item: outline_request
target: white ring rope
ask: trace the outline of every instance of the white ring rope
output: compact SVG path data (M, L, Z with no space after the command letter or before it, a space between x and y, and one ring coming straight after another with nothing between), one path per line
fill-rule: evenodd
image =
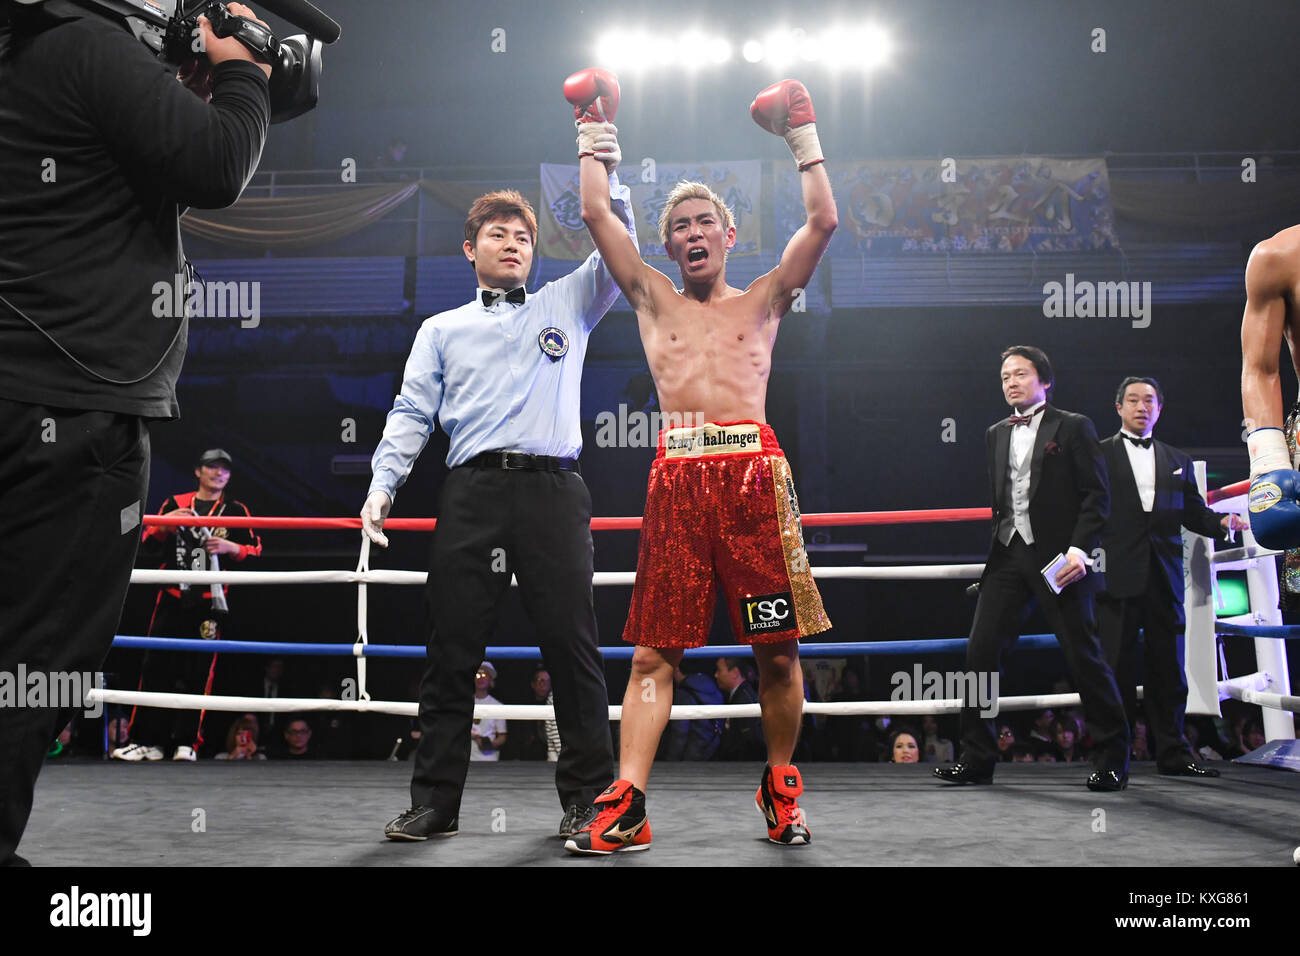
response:
M314 698L272 698L160 693L91 688L86 695L87 702L158 707L172 709L201 709L247 713L286 712L375 712L411 717L418 716L418 703L408 702ZM804 702L803 713L830 716L872 715L887 716L915 716L957 713L964 704L960 699L912 701ZM675 720L746 718L761 717L760 704L673 706L670 717ZM1052 709L1079 706L1079 694L1045 694L998 698L998 712ZM477 719L555 720L554 708L549 705L491 705L475 704L474 715ZM621 720L622 705L610 705L610 720Z
M427 581L427 572L377 569L348 571L343 570L295 571L188 571L137 569L132 572L131 584L165 585L178 583L195 584L361 584L424 585ZM859 580L975 580L982 574L984 564L955 564L949 565L883 567L816 567L811 570L815 578ZM635 571L620 572L594 572L593 585L633 585L635 580Z

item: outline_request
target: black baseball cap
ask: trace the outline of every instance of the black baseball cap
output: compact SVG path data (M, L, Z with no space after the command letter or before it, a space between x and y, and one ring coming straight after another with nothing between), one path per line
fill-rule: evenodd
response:
M219 461L224 461L228 469L232 463L232 459L229 453L222 449L218 448L214 448L203 452L199 459L198 464L200 466L213 464Z

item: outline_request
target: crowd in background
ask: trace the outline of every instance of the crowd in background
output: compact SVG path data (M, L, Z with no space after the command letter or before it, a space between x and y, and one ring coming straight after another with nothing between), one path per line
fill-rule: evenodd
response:
M408 759L418 738L414 720L386 715L327 711L291 713L270 711L245 713L207 712L198 757L224 760L307 759ZM958 741L957 716L833 716L805 714L796 759L800 761L943 763L954 759ZM1003 762L1086 762L1091 746L1081 708L1077 708L1003 713L997 718L998 742ZM664 735L658 756L660 760L762 761L767 753L759 718L674 720ZM675 706L757 703L757 678L750 658L696 658L684 660L676 675ZM1230 700L1222 702L1223 717L1187 717L1187 740L1203 760L1229 760L1259 748L1266 742L1259 709ZM556 760L561 743L553 720L476 720L473 751L476 760ZM51 756L101 756L109 750L131 742L132 708L107 707L107 723L79 716L62 731L52 747ZM475 681L480 702L543 705L551 701L550 674L540 662L509 662L505 689L496 698L497 668L485 661ZM837 662L821 692L816 681L805 681L805 698L810 701L848 702L865 700L862 675L847 662ZM260 685L241 688L246 696L274 698L302 695L284 658L270 658L264 663ZM1137 720L1133 731L1132 760L1150 761L1145 721ZM315 688L317 698L338 699L341 682L320 682ZM610 723L617 741L618 723Z

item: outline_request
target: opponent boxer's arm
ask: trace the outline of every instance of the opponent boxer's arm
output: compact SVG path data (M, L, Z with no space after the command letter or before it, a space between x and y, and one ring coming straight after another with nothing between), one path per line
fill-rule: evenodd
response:
M773 317L780 318L789 310L796 295L807 286L827 248L838 221L837 211L824 163L819 163L800 173L802 190L807 220L790 239L777 266L768 276L768 299Z
M1282 348L1286 314L1285 292L1287 267L1286 259L1265 242L1256 246L1247 265L1245 279L1247 300L1242 322L1242 403L1248 431L1264 428L1281 428L1283 424L1283 405L1279 369L1279 355Z

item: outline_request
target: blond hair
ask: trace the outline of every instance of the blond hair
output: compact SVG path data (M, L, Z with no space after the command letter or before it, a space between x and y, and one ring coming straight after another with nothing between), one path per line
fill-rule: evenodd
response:
M735 228L735 221L732 212L720 197L707 184L697 181L682 181L672 188L666 201L658 223L660 237L666 250L669 244L668 236L670 218L675 207L685 200L702 199L712 203L719 216L723 220L725 229Z

